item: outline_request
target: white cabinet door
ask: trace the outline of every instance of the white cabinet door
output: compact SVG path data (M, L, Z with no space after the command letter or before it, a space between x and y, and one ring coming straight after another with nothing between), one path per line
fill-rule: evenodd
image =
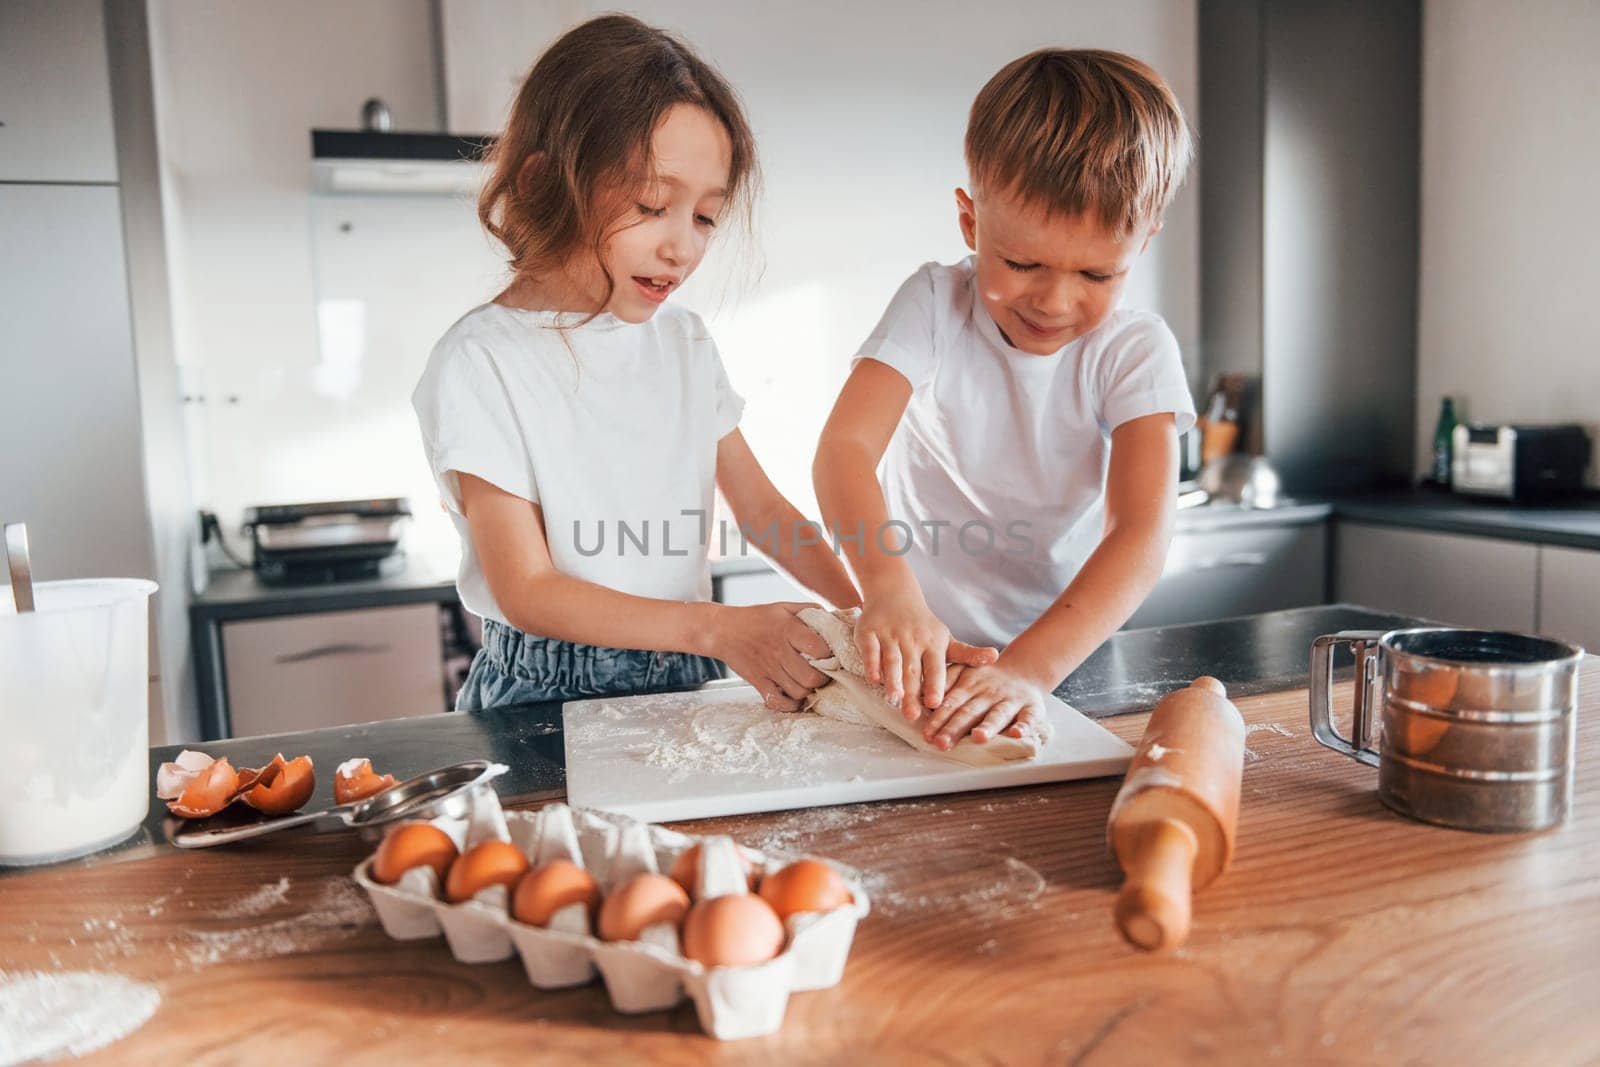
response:
M0 181L45 182L114 182L118 180L110 84L102 0L5 0L0 3L0 143Z
M1600 551L1546 546L1541 549L1539 587L1539 631L1546 635L1579 644L1592 654L1600 655Z
M430 603L351 611L297 615L224 623L222 637L231 734L240 737L438 713L447 711L438 605Z
M1519 542L1341 522L1336 526L1335 589L1339 601L1458 626L1531 632L1536 626L1539 546Z

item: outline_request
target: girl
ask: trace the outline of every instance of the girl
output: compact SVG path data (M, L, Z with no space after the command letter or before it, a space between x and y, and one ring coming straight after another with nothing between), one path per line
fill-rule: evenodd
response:
M720 660L757 689L770 708L789 710L825 679L806 660L829 655L826 644L796 618L801 602L732 607L710 603L707 522L718 487L742 528L768 532L774 560L806 587L839 606L857 605L858 594L835 555L801 532L804 518L772 485L737 428L742 407L701 320L668 300L697 268L718 225L748 211L756 176L752 136L738 99L723 78L678 39L629 17L611 14L585 23L563 36L538 60L519 91L479 203L480 220L508 250L514 280L492 302L467 313L438 341L413 399L429 461L463 542L458 589L465 607L484 617L484 641L456 703L460 709L690 687L722 675Z

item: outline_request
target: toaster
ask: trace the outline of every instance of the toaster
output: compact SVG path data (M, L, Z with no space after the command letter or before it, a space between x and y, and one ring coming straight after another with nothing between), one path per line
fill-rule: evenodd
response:
M1576 424L1533 426L1465 424L1455 427L1452 443L1452 489L1461 493L1521 500L1580 493L1592 447L1585 428Z

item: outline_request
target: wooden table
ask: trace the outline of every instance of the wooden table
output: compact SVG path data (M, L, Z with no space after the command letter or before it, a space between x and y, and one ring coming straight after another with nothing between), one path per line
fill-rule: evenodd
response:
M1316 745L1308 733L1304 690L1242 700L1250 729L1237 860L1226 878L1197 899L1192 939L1171 956L1140 955L1118 940L1109 917L1119 873L1103 842L1115 780L748 817L699 824L759 845L822 853L866 870L875 897L840 988L793 997L783 1031L771 1038L721 1044L701 1035L692 1008L634 1018L611 1013L598 986L547 994L528 986L517 962L458 966L441 943L390 943L346 875L364 853L356 839L339 833L192 855L162 849L0 878L0 960L6 970L98 969L158 984L163 1004L144 1027L87 1060L110 1063L400 1064L471 1058L476 1062L833 1063L1379 1063L1579 1063L1600 1054L1600 667L1583 673L1575 811L1564 827L1538 836L1479 835L1425 827L1386 812L1374 797L1375 773ZM1111 729L1134 741L1146 716L1111 719Z

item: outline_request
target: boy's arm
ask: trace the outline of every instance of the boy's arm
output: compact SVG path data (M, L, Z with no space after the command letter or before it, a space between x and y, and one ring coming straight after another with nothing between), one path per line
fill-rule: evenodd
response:
M820 508L831 536L835 531L859 583L866 608L857 632L869 682L883 684L891 701L898 702L911 720L944 700L946 657L972 663L993 662L994 652L952 640L941 622L930 613L908 561L884 549L878 537L887 530L889 515L875 472L912 395L912 385L900 372L872 358L857 361L822 432L812 469Z
M944 739L952 744L971 730L988 737L1043 712L1030 702L1055 688L1132 615L1161 577L1176 512L1177 440L1174 417L1168 412L1132 419L1113 430L1105 503L1105 529L1100 543L1066 589L1045 613L1011 643L992 668L965 671L925 727L930 740Z
M840 609L859 606L861 598L844 567L831 550L826 534L806 524L807 520L773 485L740 431L735 429L718 441L716 482L740 526L749 533L750 539L796 580Z

